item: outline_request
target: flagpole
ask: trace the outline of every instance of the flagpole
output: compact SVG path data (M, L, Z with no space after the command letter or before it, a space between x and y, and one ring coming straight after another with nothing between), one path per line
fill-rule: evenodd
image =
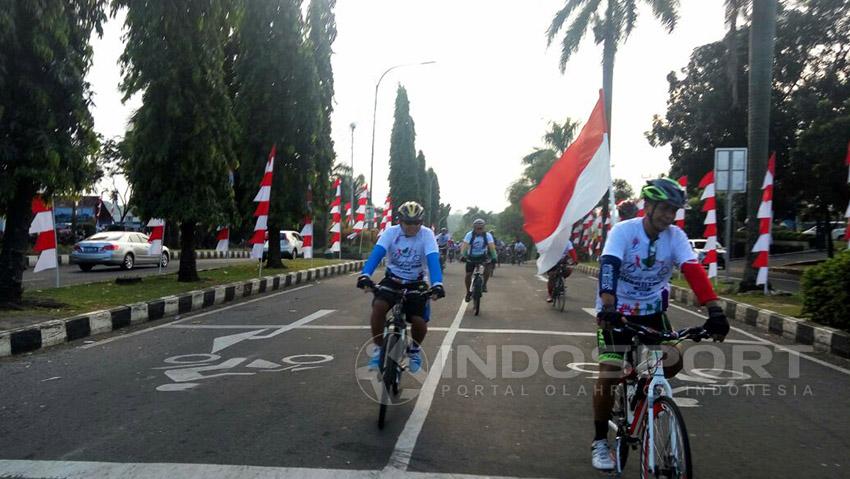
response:
M51 210L53 222L54 241L56 246L54 250L56 258L56 287L59 288L60 286L60 274L59 270L60 262L59 247L58 237L57 233L55 211L56 204L53 196L52 195L51 200L52 205ZM75 233L72 230L72 239Z
M158 275L162 275L162 257L164 244L165 232L165 221L163 221L163 230L160 249L159 254L160 252L160 258L158 262Z

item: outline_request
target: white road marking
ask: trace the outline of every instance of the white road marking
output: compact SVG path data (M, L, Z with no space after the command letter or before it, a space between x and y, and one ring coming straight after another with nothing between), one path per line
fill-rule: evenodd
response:
M749 337L752 338L762 344L768 344L779 350L801 357L813 362L842 373L846 375L850 375L850 370L830 363L797 351L762 338L735 327L731 327L732 330ZM679 306L671 304L670 306L704 319L708 317L701 314Z
M192 464L164 463L119 463L95 462L11 460L0 460L0 477L61 477L67 479L86 479L94 477L108 478L141 479L178 477L186 479L277 479L291 477L310 479L377 479L402 477L399 471L357 470L351 469L321 469L282 467L268 467L240 465ZM510 479L506 477L482 476L460 474L407 472L402 475L414 479L477 479L487 477L495 479Z
M552 335L557 336L590 336L595 337L597 333L587 332L577 332L555 331L536 330L518 329L486 329L466 328L462 328L457 331L464 333L473 333L518 334Z
M414 409L408 419L403 430L399 436L392 454L384 470L388 474L398 473L398 471L406 472L409 465L414 448L428 414L454 340L467 307L468 303L462 300L460 306L449 330L443 340L434 362L422 387Z
M190 320L217 313L237 307L259 301L270 299L280 295L294 292L308 288L314 285L306 285L295 288L286 290L276 293L271 294L250 300L241 302L213 310L184 317L182 319L165 324L109 338L91 343L79 347L82 349L87 349L109 343L115 341L139 335L163 328L168 327Z
M232 345L245 340L254 340L267 339L271 338L328 315L337 310L325 310L323 309L311 314L292 323L280 327L263 336L260 336L265 330L252 331L214 338L213 347L211 353L216 353Z

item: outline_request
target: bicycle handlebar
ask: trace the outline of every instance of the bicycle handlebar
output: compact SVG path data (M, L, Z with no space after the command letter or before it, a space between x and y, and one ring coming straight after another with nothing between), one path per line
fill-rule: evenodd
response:
M398 289L392 288L378 284L372 289L376 289L400 296L409 297L416 297L427 296L431 294L430 289L424 291L416 290Z
M640 325L631 323L624 323L623 325L612 329L618 332L630 334L633 336L638 336L642 341L657 343L668 341L682 341L686 339L690 339L696 342L710 337L710 334L702 327L696 327L686 328L675 331L660 331Z

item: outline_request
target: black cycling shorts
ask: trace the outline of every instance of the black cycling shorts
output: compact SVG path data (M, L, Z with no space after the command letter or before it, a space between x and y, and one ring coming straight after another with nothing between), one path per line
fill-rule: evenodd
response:
M466 273L473 273L476 265L481 264L485 266L489 262L489 258L485 257L480 259L475 259L468 257L466 264Z
M597 329L597 336L599 351L599 362L611 362L618 364L623 360L624 354L631 346L631 334L622 332L615 332L611 330ZM665 313L661 312L643 316L625 316L626 320L642 326L648 327L661 332L671 331L672 329Z
M419 296L421 297L410 298L406 301L404 311L407 317L416 316L423 317L426 322L430 319L426 312L426 308L428 296ZM428 291L428 284L424 281L402 284L388 277L386 277L380 281L379 285L399 290L403 289L424 291ZM378 300L384 301L390 305L390 307L394 306L398 298L398 296L388 292L377 289L374 292L374 297L373 301Z

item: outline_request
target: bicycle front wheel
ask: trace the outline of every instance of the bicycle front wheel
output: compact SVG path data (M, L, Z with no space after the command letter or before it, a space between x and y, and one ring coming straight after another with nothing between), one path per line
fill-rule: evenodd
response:
M384 428L387 409L392 400L391 396L396 379L397 369L397 364L393 357L392 352L397 345L398 339L397 334L387 334L385 338L381 361L382 367L380 400L378 424L379 430Z
M688 435L683 418L679 409L670 397L659 397L654 404L653 411L647 412L653 415L653 427L651 432L647 419L642 437L640 464L641 478L645 479L654 478L692 478L692 466ZM654 468L650 468L650 457L654 458Z

